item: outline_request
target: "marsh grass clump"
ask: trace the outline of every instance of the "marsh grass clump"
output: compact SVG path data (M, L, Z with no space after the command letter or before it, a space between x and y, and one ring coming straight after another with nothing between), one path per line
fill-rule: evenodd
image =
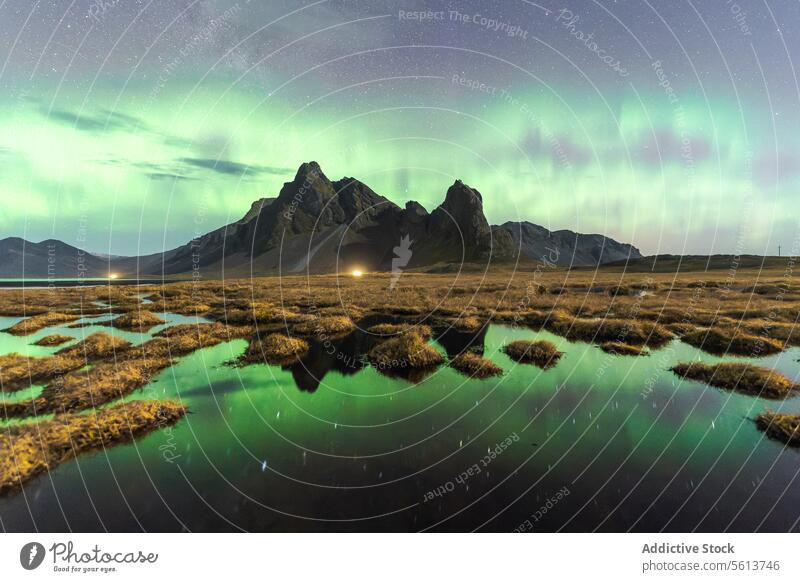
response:
M483 379L495 376L502 375L503 371L501 367L496 364L489 359L472 352L465 352L451 359L449 366L464 374L473 378Z
M741 326L747 333L752 335L770 339L787 346L796 346L800 345L800 326L794 323L789 323L760 319L743 322Z
M530 310L521 314L521 321L527 326L539 330L551 325L556 326L560 322L568 321L573 318L572 314L563 309L558 308L550 311L538 310Z
M72 414L60 415L51 420L9 427L0 432L0 494L19 486L37 475L53 469L65 461L83 452L133 440L138 436L175 423L186 413L186 409L175 401L134 401L84 414Z
M118 353L123 351L130 347L130 342L118 337L102 332L97 332L88 336L84 339L73 345L62 349L56 352L57 356L73 358L82 358L89 362L112 357Z
M616 341L636 345L647 345L658 348L674 338L674 334L659 324L629 319L600 318L594 319L570 318L550 319L546 326L549 331L570 339L591 342L601 342Z
M214 346L234 339L247 338L254 332L253 328L249 326L226 325L222 323L216 322L214 323L188 324L181 324L169 327L159 332L151 339L138 346L131 348L128 352L129 358L168 358L186 355L202 348Z
M97 407L128 395L151 381L156 374L170 365L172 361L165 358L150 358L118 362L104 362L88 369L74 371L57 378L46 386L38 397L18 402L3 403L8 417L24 417L42 414L72 412Z
M770 437L781 441L793 446L800 446L800 415L782 414L772 411L764 411L757 416L756 423L758 429L763 431Z
M73 340L76 338L69 336L65 335L56 333L45 336L34 342L34 345L45 347L56 347Z
M156 326L166 323L164 319L152 312L147 310L137 309L139 310L130 311L118 316L106 324L120 329L146 332Z
M543 340L534 341L524 340L516 340L506 345L502 350L512 359L521 363L528 363L533 364L543 369L551 368L556 365L562 355L553 343Z
M86 365L83 359L74 357L52 356L39 358L24 356L17 353L13 353L0 356L0 392L13 392L21 390L33 385L40 384Z
M345 335L351 332L356 326L349 317L339 316L325 316L323 317L317 317L312 320L294 325L293 332L299 335L308 337L313 336L319 336L336 337Z
M408 333L415 333L419 335L425 340L429 340L433 334L432 327L422 324L396 323L385 323L375 325L368 328L367 332L377 336L396 336Z
M681 363L672 368L673 372L684 378L705 383L715 387L727 389L746 394L773 399L785 398L800 389L799 385L777 371L747 363L721 363L713 365L709 365L699 362Z
M714 327L706 330L699 329L681 336L682 341L714 355L738 355L756 357L778 353L783 351L783 345L780 341L753 335L734 327Z
M668 323L664 325L665 328L676 335L679 338L685 335L696 331L696 327L690 323L680 322L675 322L673 323Z
M434 347L428 344L422 336L414 332L409 332L376 345L368 353L368 358L371 363L380 370L397 370L405 368L433 368L443 363L444 358Z
M473 316L463 316L448 322L452 327L454 329L460 332L467 333L476 333L482 329L486 323L477 317Z
M604 352L616 355L631 356L644 356L650 354L646 348L617 341L608 341L610 342L605 342L600 345L601 348Z
M78 315L58 312L48 312L26 318L15 324L4 331L13 335L22 336L31 334L48 327L72 322L80 318Z
M287 365L307 353L310 348L309 343L300 338L294 338L278 333L272 333L264 337L256 336L252 337L245 352L238 361L245 364L266 363L274 365Z

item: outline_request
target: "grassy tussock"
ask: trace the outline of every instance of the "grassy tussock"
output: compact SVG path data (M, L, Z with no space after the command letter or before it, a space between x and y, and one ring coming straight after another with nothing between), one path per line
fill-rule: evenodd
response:
M372 326L366 330L370 333L379 336L396 336L411 332L418 334L425 340L429 340L432 336L433 332L430 326L425 325L401 323L398 324L386 323Z
M57 351L55 355L71 358L82 358L89 362L112 357L128 348L131 344L127 341L121 338L102 332L98 332L92 334L75 344Z
M176 423L187 411L175 401L133 401L87 414L72 414L57 416L54 420L9 427L0 432L0 493L16 488L37 475L55 469L58 465L82 452L131 441L143 434Z
M712 386L751 395L774 399L785 398L800 389L799 385L777 371L747 363L722 363L714 365L707 365L700 362L680 363L672 368L673 372L686 379L703 382Z
M696 329L694 325L688 323L679 322L675 323L670 323L663 326L668 330L673 333L678 337L682 337L686 334L692 333Z
M273 333L266 336L256 336L252 337L245 352L239 360L244 363L266 363L274 365L286 365L308 352L310 346L304 339L289 337L279 333Z
M57 334L51 334L44 337L33 343L38 346L49 347L53 347L58 346L73 340L74 338L70 336L65 335L55 333Z
M294 324L312 321L314 316L297 311L281 308L270 303L256 302L250 304L237 302L233 305L228 304L211 310L208 315L218 321L224 321L230 324L253 325L277 323L286 324Z
M617 341L611 341L609 342L605 342L600 346L603 351L609 353L616 355L641 356L648 355L648 351L641 346L637 346Z
M800 415L782 414L771 411L765 411L758 415L756 422L757 427L764 432L770 437L784 442L793 446L800 446Z
M36 316L28 317L3 331L17 336L28 335L45 328L72 322L80 318L78 315L58 312L46 312Z
M716 327L705 330L696 330L682 336L682 341L715 355L737 355L754 357L765 356L783 351L783 344L779 341L753 335L734 327Z
M250 337L254 328L247 326L226 325L221 323L183 324L173 326L158 332L154 338L129 351L133 358L147 357L152 358L168 358L186 355L199 349L212 346L235 339Z
M481 330L484 326L486 322L476 317L470 316L463 316L448 322L452 327L454 329L460 332L467 333L475 333Z
M490 360L471 352L466 352L457 356L450 361L450 366L465 375L474 378L483 379L503 374L503 369Z
M139 309L140 310L130 311L118 316L111 321L108 325L121 329L145 332L154 327L165 323L165 320L153 312Z
M552 319L548 322L547 329L556 334L570 339L591 342L601 342L616 341L636 345L648 345L654 347L661 346L674 338L674 334L659 324L643 321L624 319L594 319L564 318L562 319Z
M310 321L294 325L293 332L299 335L308 337L313 336L338 336L350 333L356 326L350 318L341 316L327 316L315 318Z
M81 367L86 364L83 359L74 357L53 356L40 358L29 357L14 353L0 356L0 392L13 392L27 388L32 385L41 384L66 373Z
M542 340L538 341L518 340L506 345L503 350L509 357L518 362L533 364L541 368L546 369L556 365L562 354L553 343Z
M172 361L168 359L149 359L101 363L87 370L74 371L57 378L45 387L38 397L18 402L3 403L8 417L25 417L51 413L74 412L90 408L94 408L128 395L151 381L156 374L170 365Z
M440 365L444 360L443 356L434 348L426 342L422 336L413 332L409 332L381 343L372 348L368 354L368 358L373 365L382 370L396 370L404 368L430 368Z

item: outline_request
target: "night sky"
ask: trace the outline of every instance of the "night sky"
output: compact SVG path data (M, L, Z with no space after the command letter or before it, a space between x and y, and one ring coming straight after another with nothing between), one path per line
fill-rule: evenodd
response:
M54 238L101 253L138 254L170 248L242 216L256 198L274 196L302 162L316 159L331 180L353 175L399 204L414 198L432 210L456 177L481 190L490 223L524 219L552 228L602 233L636 245L645 253L755 253L800 252L800 90L795 63L800 57L800 2L785 0L678 0L443 2L324 0L315 2L267 1L0 0L0 236L20 236L33 241Z

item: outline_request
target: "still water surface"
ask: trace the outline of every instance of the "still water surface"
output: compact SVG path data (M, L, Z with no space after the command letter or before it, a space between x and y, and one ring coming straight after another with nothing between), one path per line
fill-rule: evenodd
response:
M289 369L264 365L233 367L227 364L243 352L247 342L240 340L204 349L184 358L130 398L176 398L192 412L175 426L131 443L84 455L27 484L23 491L0 497L0 525L7 531L189 531L514 530L527 519L535 531L755 531L797 531L800 514L800 452L765 438L751 421L765 407L800 413L800 399L773 402L680 380L667 369L681 360L721 361L677 340L643 358L610 356L591 344L571 342L549 333L493 325L473 343L506 371L502 377L473 381L444 366L417 384L383 375L362 362L365 339L357 334L332 346L316 346L304 362ZM552 340L565 353L557 366L546 371L512 362L500 349L510 340L535 338ZM53 331L79 337L97 330L110 331L138 344L152 334L129 333L98 326L79 329L51 328L23 338L0 334L0 353L48 354L56 350L30 345ZM796 379L800 373L799 349L758 360ZM460 352L470 341L452 333L433 344L443 352ZM169 316L168 325L198 320L193 317ZM1 329L18 319L0 318Z

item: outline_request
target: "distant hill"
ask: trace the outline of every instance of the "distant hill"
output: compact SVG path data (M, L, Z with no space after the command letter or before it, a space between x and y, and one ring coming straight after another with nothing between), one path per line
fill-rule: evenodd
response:
M642 258L639 250L629 244L621 243L599 234L580 234L567 230L551 231L541 226L527 222L508 222L500 226L492 227L495 233L505 231L511 235L514 247L519 249L523 256L533 260L548 261L560 266L591 266Z
M86 276L102 276L111 271L126 275L151 276L179 276L198 271L208 277L234 277L275 273L332 272L353 269L388 271L394 266L412 269L426 266L468 263L471 267L548 260L559 265L590 266L628 258L637 259L643 257L636 248L601 235L580 234L565 230L552 232L529 222L511 222L492 227L484 215L482 193L457 180L447 191L443 202L430 213L419 203L411 201L402 208L355 178L330 181L316 162L301 164L293 181L284 184L277 197L257 200L243 218L166 252L136 257L96 258ZM26 268L27 277L42 276L40 260L34 268Z
M57 240L46 240L36 244L17 237L13 237L0 240L0 278L45 278L49 277L68 278L107 276L109 272L109 259L96 256L78 248Z

